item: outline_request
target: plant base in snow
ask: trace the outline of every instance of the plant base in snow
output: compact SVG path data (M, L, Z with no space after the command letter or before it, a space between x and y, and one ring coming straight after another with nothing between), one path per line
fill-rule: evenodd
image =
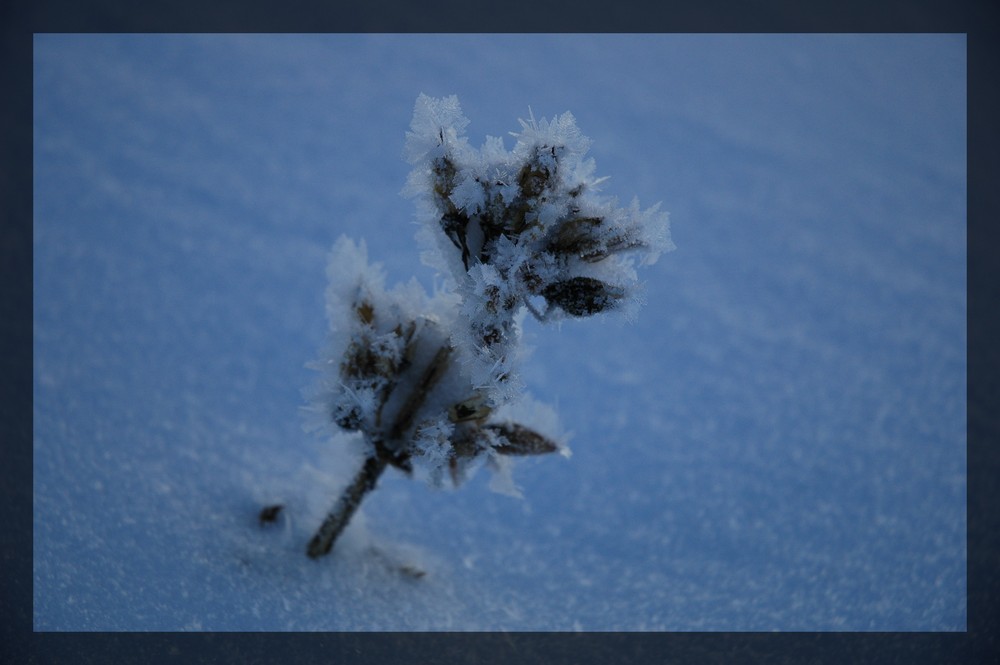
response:
M315 558L327 554L331 549L335 540L346 526L361 502L365 494L375 488L377 480L386 467L387 460L376 457L370 457L365 462L361 470L355 477L353 481L343 493L337 503L327 516L317 532L309 543L307 552L310 557Z
M455 97L436 100L420 95L405 145L412 170L406 191L418 198L426 262L450 277L442 290L430 298L415 281L386 290L381 267L368 265L366 246L341 238L334 247L328 267L327 311L331 324L331 349L319 366L325 377L316 400L317 412L344 431L356 433L364 462L310 541L307 552L313 559L327 554L388 465L410 475L420 470L433 485L442 485L446 473L456 487L480 461L498 471L496 489L518 494L508 476L509 457L567 452L546 409L526 398L516 369L520 357L521 319L527 311L542 321L630 310L637 306L635 262L652 263L662 251L671 249L666 216L655 208L642 211L635 202L628 209L598 195L593 162L583 157L589 145L568 112L550 122L523 121L513 152L506 152L500 139L490 137L480 151L473 150L461 134L467 123Z

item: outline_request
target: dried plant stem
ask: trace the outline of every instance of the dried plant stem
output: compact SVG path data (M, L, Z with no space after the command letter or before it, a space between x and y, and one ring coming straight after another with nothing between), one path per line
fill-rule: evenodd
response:
M446 371L448 358L451 352L451 347L446 345L439 349L419 380L414 390L404 404L396 418L395 422L390 430L390 440L399 440L410 427L417 412L423 404L428 393L440 379Z
M334 541L344 529L359 506L365 494L374 488L379 477L389 463L386 459L372 456L366 459L365 463L352 482L344 491L339 499L309 543L307 553L312 558L317 558L328 553L332 548Z
M330 552L336 539L347 525L366 494L375 488L378 479L391 461L391 453L380 438L368 436L373 444L374 455L369 456L351 483L343 492L309 543L307 551L310 558L317 558ZM390 431L390 440L397 440L405 434L430 391L445 373L451 350L450 345L441 347L423 373L400 410Z

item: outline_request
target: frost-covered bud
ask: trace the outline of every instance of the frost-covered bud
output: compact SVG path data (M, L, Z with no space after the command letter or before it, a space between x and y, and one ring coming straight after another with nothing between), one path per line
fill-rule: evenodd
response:
M472 369L477 385L495 387L494 402L516 391L515 356L520 334L516 318L525 306L541 320L565 315L581 317L620 309L633 298L638 284L634 263L652 264L662 251L672 249L666 216L655 207L642 211L635 202L628 208L619 208L616 201L598 196L593 160L585 157L591 141L581 134L570 112L548 119L523 121L512 151L505 150L501 139L490 137L479 151L470 148L462 132L468 123L455 96L439 99L419 96L407 140L407 157L414 166L406 192L421 199L420 216L432 244L424 259L452 275L468 327L452 338L462 357L481 369ZM540 313L530 303L535 299L543 298L548 308Z
M570 315L579 317L586 316L613 309L624 298L626 294L624 289L612 286L594 278L579 276L562 281L555 282L546 286L541 293L546 300L557 306Z
M604 217L593 216L589 217L571 217L561 222L551 237L546 249L554 254L570 258L575 257L590 263L600 262L613 254L630 250L637 250L648 247L648 242L637 232L609 223Z
M529 456L553 453L562 450L555 441L524 425L512 422L498 422L481 425L476 423L456 426L451 434L448 464L452 482L457 487L464 479L468 469L475 460L483 456Z
M522 194L528 198L535 198L541 195L550 182L551 175L550 170L546 165L529 161L521 169L518 175L518 183Z
M387 289L379 266L368 265L366 247L342 237L330 255L329 272L331 279L326 303L331 322L331 346L320 368L325 372L325 385L317 396L317 409L340 428L364 434L369 456L408 472L420 471L436 484L447 469L457 485L471 466L490 456L536 454L557 450L554 443L525 426L509 422L509 414L492 423L498 408L510 406L507 393L498 393L495 385L483 386L483 376L475 372L478 365L461 362L452 343L468 330L463 313L466 303L443 291L430 298L415 281ZM509 286L490 265L478 264L485 273L481 296L495 316L477 319L481 336L477 353L489 354L492 348L509 344L516 336L505 313L511 308Z
M373 305L365 299L355 304L354 308L358 316L354 326L353 334L340 363L340 380L342 389L333 404L331 411L335 422L344 429L351 431L379 426L382 406L397 382L400 374L408 364L408 355L411 350L410 345L416 326L415 322L399 323L391 330L383 334L377 334L373 324L375 311Z
M559 451L559 446L554 441L527 427L516 423L498 423L485 426L498 435L499 443L494 444L494 448L499 454L520 456L546 454Z

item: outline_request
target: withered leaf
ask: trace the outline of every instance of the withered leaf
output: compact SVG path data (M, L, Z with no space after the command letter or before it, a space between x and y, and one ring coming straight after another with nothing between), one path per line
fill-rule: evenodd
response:
M597 229L603 222L603 218L597 217L575 217L562 222L551 241L548 248L556 253L575 254L581 254L598 246L599 242L594 234Z
M529 428L516 423L497 423L484 426L497 433L505 443L494 447L495 452L505 455L535 455L551 453L558 451L558 446L548 438Z
M585 261L595 263L603 260L615 253L646 247L646 243L627 229L621 228L602 232L601 227L605 220L600 217L574 217L563 222L549 242L548 250L556 254L576 256Z

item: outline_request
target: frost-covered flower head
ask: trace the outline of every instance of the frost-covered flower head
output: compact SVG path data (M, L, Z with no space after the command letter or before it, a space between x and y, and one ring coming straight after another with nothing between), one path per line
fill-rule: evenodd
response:
M597 194L593 160L584 158L590 144L568 112L552 120L523 121L511 152L499 138L488 138L481 150L471 149L463 133L467 123L455 96L438 99L419 96L406 142L406 157L413 166L406 190L419 201L423 235L431 248L424 259L452 276L446 288L429 297L415 280L388 290L380 266L369 264L366 247L342 237L330 255L327 312L332 326L329 353L320 365L324 378L316 397L317 411L363 444L365 462L310 542L308 554L315 557L325 554L384 469L390 464L408 473L420 468L434 484L440 484L446 470L457 486L474 463L484 460L497 471L493 488L518 494L507 473L509 457L565 452L552 411L523 395L516 374L520 319L528 310L541 320L625 310L636 301L636 263L652 263L662 251L671 249L666 216L655 207L642 211L636 202L626 208Z
M544 454L566 449L559 443L555 415L527 397L498 409L473 382L465 364L456 362L450 332L460 326L461 304L455 293L439 292L430 298L415 280L387 289L381 265L369 265L365 243L341 237L333 247L328 266L327 312L332 326L327 358L316 367L324 374L313 401L317 412L343 430L363 433L364 456L379 459L408 473L416 470L438 486L447 470L454 484L459 485L472 465L484 460L500 473L499 488L516 493L506 474L509 456Z
M628 309L637 302L636 263L652 264L663 251L672 249L666 214L658 211L658 205L643 211L635 201L627 208L618 207L616 200L598 196L594 160L584 158L591 142L577 128L574 117L568 112L549 120L521 120L513 149L508 152L499 138L489 137L479 151L470 147L463 131L468 123L455 96L436 99L421 94L417 101L404 153L413 167L405 192L419 198L419 216L435 250L424 256L430 264L448 271L455 280L467 323L455 345L469 352L474 378L504 394L518 390L514 375L518 336L518 314L527 309L542 321L564 316L583 317L603 312Z

